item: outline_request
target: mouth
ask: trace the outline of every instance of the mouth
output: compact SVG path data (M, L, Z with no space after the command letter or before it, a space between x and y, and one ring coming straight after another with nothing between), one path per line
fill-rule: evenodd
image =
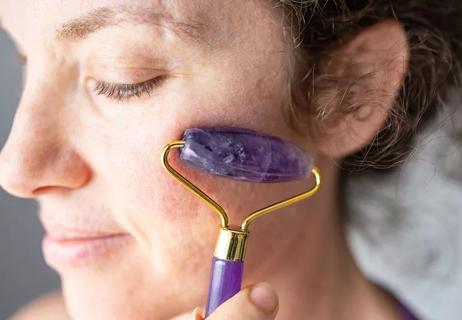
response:
M125 233L112 233L96 231L55 228L54 230L47 229L47 232L43 239L42 246L45 260L52 268L61 269L72 267L79 267L95 263L99 260L112 254L117 250L120 249L128 243L131 237Z

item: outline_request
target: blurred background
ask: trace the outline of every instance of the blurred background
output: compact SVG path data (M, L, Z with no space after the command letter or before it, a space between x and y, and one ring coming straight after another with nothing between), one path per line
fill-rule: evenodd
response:
M6 194L4 190L0 187L0 319L5 319L19 307L42 293L59 287L59 280L56 274L44 264L41 252L41 242L43 231L38 220L36 203L30 200L16 199ZM0 146L3 146L6 141L20 96L22 83L21 74L21 67L13 45L5 33L0 31Z
M415 150L408 161L398 170L390 174L367 174L347 178L347 192L349 224L348 234L351 246L361 267L371 278L385 286L399 296L425 320L462 320L462 137L462 93L455 89L439 117L418 138ZM45 265L41 252L41 242L43 231L38 221L36 205L34 201L13 198L0 188L0 319L5 319L20 307L42 293L59 288L59 280L56 274ZM0 148L5 143L11 126L21 90L21 67L13 46L6 34L0 32Z

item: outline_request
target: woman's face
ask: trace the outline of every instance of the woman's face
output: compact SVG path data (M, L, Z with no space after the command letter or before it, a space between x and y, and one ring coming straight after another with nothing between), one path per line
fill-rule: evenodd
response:
M2 187L16 196L37 198L40 204L40 216L48 235L44 243L45 260L60 273L70 313L78 319L139 319L156 317L162 319L204 303L208 284L209 266L219 224L218 217L161 168L160 155L166 143L179 138L186 128L201 126L234 126L254 129L279 136L307 148L306 143L292 132L283 120L283 107L287 94L288 47L284 39L281 12L263 1L234 0L186 1L64 1L2 0L0 4L0 22L17 44L18 50L26 57L24 90L9 138L0 155L0 180ZM172 152L172 164L227 208L232 224L239 224L248 212L292 192L291 187L234 182L204 174L177 161L177 154ZM269 218L258 227L272 240L275 231L270 228L273 220ZM248 250L256 257L265 255L255 239ZM259 267L250 267L247 272L250 277Z

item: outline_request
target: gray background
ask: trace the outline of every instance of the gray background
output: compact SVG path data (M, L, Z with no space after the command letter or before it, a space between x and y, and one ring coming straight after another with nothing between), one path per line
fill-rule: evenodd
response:
M416 145L416 151L404 167L391 175L361 176L348 181L349 210L352 218L349 227L349 239L360 266L370 277L387 286L425 319L438 320L462 320L462 236L460 231L462 227L462 143L451 136L450 132L454 123L449 123L447 114L441 117L428 131L423 133ZM44 264L40 246L43 231L38 221L36 202L12 198L0 188L0 319L4 319L20 306L42 293L59 287L59 278ZM21 70L13 47L6 35L0 32L0 147L6 140L20 95L21 85ZM452 99L451 119L462 126L462 99ZM461 114L456 118L452 112L457 109Z
M37 217L37 206L34 201L17 199L10 196L0 187L0 319L5 319L20 306L29 301L41 293L56 288L59 284L57 275L46 266L43 260L41 252L41 240L43 232ZM13 46L6 34L0 31L0 146L4 145L11 126L21 90L21 68Z

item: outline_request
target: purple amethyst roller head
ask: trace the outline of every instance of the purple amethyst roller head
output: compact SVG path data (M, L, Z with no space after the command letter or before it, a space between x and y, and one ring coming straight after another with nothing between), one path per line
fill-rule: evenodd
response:
M183 138L184 146L180 152L180 159L212 174L238 180L257 182L282 182L305 179L310 175L313 162L312 158L305 152L296 146L275 137L247 129L225 128L212 128L194 128L185 130Z

